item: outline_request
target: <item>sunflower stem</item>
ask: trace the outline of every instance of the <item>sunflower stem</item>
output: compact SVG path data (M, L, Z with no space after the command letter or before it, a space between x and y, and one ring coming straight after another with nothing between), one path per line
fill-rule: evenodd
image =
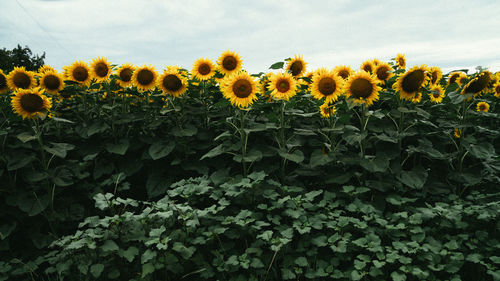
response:
M245 131L245 122L246 112L245 114L243 109L239 109L240 117L240 127L239 131L241 144L242 162L243 174L244 177L247 177L246 156L247 152L248 134Z
M368 118L366 118L366 106L367 105L363 104L361 106L361 111L359 115L360 119L361 135L364 135L366 128L368 120ZM363 144L363 139L360 139L359 142L361 158L363 158L364 160L365 154L365 148Z
M280 117L280 140L279 147L287 152L286 150L286 146L285 131L284 124L285 126L285 113L284 115L286 105L284 100L281 100ZM281 178L283 182L285 178L286 166L286 157L282 159L281 167L280 172L281 170Z

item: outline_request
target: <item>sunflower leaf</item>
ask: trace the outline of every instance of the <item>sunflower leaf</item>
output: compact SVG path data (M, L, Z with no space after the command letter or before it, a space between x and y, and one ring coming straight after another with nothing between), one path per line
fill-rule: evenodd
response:
M157 160L167 156L168 155L172 152L175 147L175 143L174 142L170 142L166 143L162 141L158 141L158 142L153 143L150 147L148 151L149 154L153 160Z
M273 64L268 68L271 69L282 69L284 65L284 62L278 62Z

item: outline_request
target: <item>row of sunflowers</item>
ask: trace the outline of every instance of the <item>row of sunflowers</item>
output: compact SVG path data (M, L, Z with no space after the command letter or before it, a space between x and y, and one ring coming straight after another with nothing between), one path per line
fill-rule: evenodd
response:
M336 112L334 104L339 98L344 97L356 104L370 106L379 99L379 94L390 87L388 81L396 75L391 88L399 94L400 99L418 103L422 101L422 93L426 93L431 103L441 103L445 95L446 87L456 84L461 87L460 94L471 94L475 97L487 93L492 93L500 99L500 73L493 74L489 71L482 71L474 75L469 75L461 71L455 71L444 76L440 67L416 66L406 70L406 59L404 54L399 54L388 62L383 62L378 59L366 60L356 71L345 65L330 69L322 68L306 72L307 64L301 55L297 55L287 61L284 71L273 73L263 73L252 75L243 70L243 61L237 52L225 51L217 60L215 64L211 59L201 58L196 60L191 71L175 66L167 66L160 75L153 66L147 65L137 67L128 63L117 67L111 64L106 58L98 57L88 64L79 60L65 67L62 74L52 67L45 65L36 72L28 71L23 67L15 67L13 71L7 74L0 70L0 93L4 94L12 91L11 105L15 113L24 118L34 118L46 115L52 108L52 97L59 99L64 96L65 87L69 84L76 84L84 89L96 84L111 83L123 89L133 87L136 93L148 93L154 91L160 91L162 95L179 98L187 91L190 84L208 84L217 85L226 99L233 105L240 108L249 108L260 96L271 99L288 101L300 91L310 94L314 99L322 101L320 112L323 117L329 117ZM477 111L487 112L490 106L487 102L481 101L476 104ZM283 69L284 63L275 63L271 68L276 69Z

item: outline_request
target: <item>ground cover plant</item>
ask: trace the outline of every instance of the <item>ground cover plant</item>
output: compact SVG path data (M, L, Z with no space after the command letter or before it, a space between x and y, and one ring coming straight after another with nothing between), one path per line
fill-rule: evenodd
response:
M407 67L404 54L385 62L375 59L364 62L358 71L346 66L309 70L301 55L272 64L268 73L245 73L242 59L236 52L226 51L215 61L199 58L190 70L168 65L159 74L153 66L113 65L104 58L97 58L88 64L78 60L60 73L47 65L34 72L18 66L8 73L0 70L0 200L3 211L0 215L0 280L398 280L500 280L500 213L499 115L500 75L479 67L473 74L461 69L444 75L438 67L419 66Z

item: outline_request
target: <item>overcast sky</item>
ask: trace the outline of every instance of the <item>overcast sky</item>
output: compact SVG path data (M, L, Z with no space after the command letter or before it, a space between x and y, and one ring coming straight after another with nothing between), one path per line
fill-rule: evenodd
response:
M500 70L500 1L474 1L464 0L442 1L313 1L269 1L263 0L247 1L170 0L166 1L112 0L0 0L0 48L12 49L18 44L29 46L36 55L46 52L46 63L60 69L76 60L90 61L97 56L104 56L115 65L130 62L137 65L152 64L158 71L169 65L178 65L190 69L197 58L206 57L215 61L222 52L228 49L236 51L242 56L244 68L253 73L264 71L273 63L301 53L311 69L322 67L330 68L345 64L357 69L364 60L375 58L387 61L400 52L405 54L409 65L424 64L441 67L446 73L452 69L471 68L480 65L495 71Z

